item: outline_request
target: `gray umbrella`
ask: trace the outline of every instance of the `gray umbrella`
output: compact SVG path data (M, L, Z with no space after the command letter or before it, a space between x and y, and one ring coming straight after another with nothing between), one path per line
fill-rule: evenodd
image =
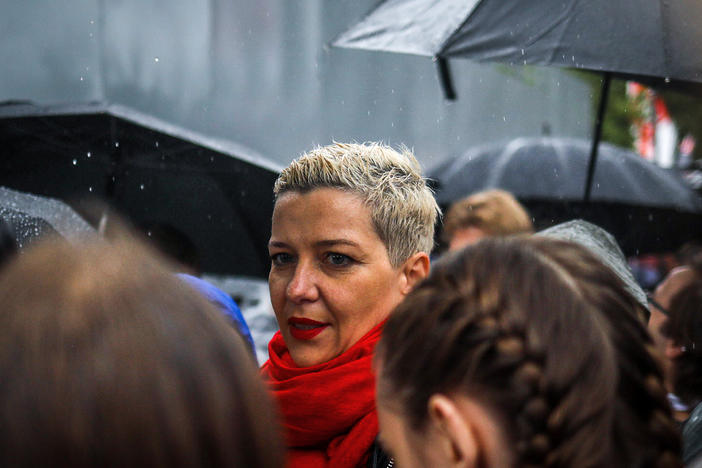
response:
M697 0L592 0L588 1L572 0L387 0L379 5L362 20L333 42L334 46L422 55L438 58L445 88L450 90L448 67L445 58L462 57L481 62L501 62L516 65L541 65L582 69L605 73L584 190L584 200L589 199L609 84L612 75L659 86L674 86L681 89L694 88L702 81L702 4Z
M86 236L95 234L95 230L69 206L59 200L0 187L0 218L9 224L13 231L19 248L23 248L44 237L57 234L71 241L78 240Z
M429 171L429 177L436 182L437 200L443 207L472 193L492 188L508 190L529 207L538 228L575 218L583 218L602 226L615 235L628 254L666 250L676 248L684 242L698 237L702 220L702 199L673 171L663 169L647 161L630 151L605 143L600 147L600 161L594 175L592 200L586 204L579 201L585 181L581 176L588 164L589 143L585 140L564 138L544 137L540 138L520 138L504 143L491 144L475 147Z
M495 143L475 147L429 171L430 177L439 181L437 200L441 203L448 203L471 193L491 188L503 188L521 199L544 199L564 201L580 201L585 182L582 175L588 164L589 143L583 139L550 137L529 138L519 138L503 143ZM702 200L683 180L676 172L660 168L631 151L606 143L600 145L599 164L595 173L592 200L602 202L626 203L631 205L669 208L685 212L702 213Z
M105 202L144 231L170 255L210 273L266 277L270 266L267 247L273 204L272 188L280 167L255 152L233 142L220 140L196 133L123 106L92 103L84 104L43 106L22 104L0 106L0 141L3 145L3 156L0 160L0 184L16 189L65 200L86 216L90 216L82 202L87 197Z

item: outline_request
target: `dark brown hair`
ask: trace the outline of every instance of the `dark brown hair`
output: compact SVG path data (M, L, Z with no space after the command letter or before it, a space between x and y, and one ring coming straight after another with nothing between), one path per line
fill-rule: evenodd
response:
M381 368L379 400L394 398L415 429L421 430L428 420L427 405L432 394L458 392L480 401L495 413L511 447L515 449L516 466L570 467L643 466L681 466L678 458L679 440L665 397L660 370L649 349L650 341L635 309L641 306L624 290L617 276L581 246L557 240L531 238L527 239L489 239L447 257L435 265L428 279L421 283L391 315L376 353Z
M134 242L118 241L112 245L96 240L77 246L53 243L40 246L14 260L0 277L0 466L147 466L152 467L219 466L281 467L283 458L274 410L244 343L216 309L151 258L151 254Z
M671 339L676 346L684 347L683 353L674 359L673 366L673 383L675 394L688 404L695 405L702 400L702 279L696 270L694 279L673 296L668 309L669 316L661 331L667 337Z

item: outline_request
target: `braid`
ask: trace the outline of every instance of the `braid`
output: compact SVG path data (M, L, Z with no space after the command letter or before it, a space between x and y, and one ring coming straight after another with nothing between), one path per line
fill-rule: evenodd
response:
M578 281L580 291L607 323L609 339L615 348L618 371L617 400L614 427L614 443L617 449L618 466L671 468L681 466L680 455L680 431L673 418L664 385L661 366L656 357L651 338L640 318L645 315L639 302L625 290L619 277L610 270L602 267L600 261L587 251L566 242L544 242L534 238L533 245L567 269Z
M509 420L505 427L506 437L515 449L514 457L518 466L572 467L589 466L608 466L612 447L597 434L607 433L611 424L616 372L612 348L597 317L558 269L544 266L544 258L524 249L515 249L512 243L494 242L480 244L480 249L435 265L433 272L390 317L376 354L382 363L382 380L390 383L393 399L399 399L414 429L423 429L428 401L432 394L459 391L497 410ZM584 339L576 347L569 333L562 330L579 330Z
M621 286L619 278L581 247L562 241L534 239L491 239L449 256L435 264L432 272L390 316L375 356L382 363L378 399L398 401L414 430L423 430L428 422L427 407L431 395L461 393L496 413L505 439L512 449L515 466L567 468L622 466L670 468L682 466L679 459L680 439L667 402L660 367L650 350L652 343L638 315L640 306Z

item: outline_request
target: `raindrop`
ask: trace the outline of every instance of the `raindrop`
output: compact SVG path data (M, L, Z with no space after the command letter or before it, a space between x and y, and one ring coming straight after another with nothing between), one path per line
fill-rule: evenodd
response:
M653 216L654 215L650 214L648 216L648 221L651 222L653 221Z
M575 62L575 58L573 54L572 58L572 62Z
M77 165L77 161L78 163L77 159L73 159L72 162L72 163L74 166Z
M211 220L212 219L212 215L210 214L208 214L207 217L208 220Z
M82 75L80 78L80 81L84 81L84 77Z
M523 48L521 50L521 54L522 56L525 55L525 52Z
M371 115L371 111L369 109L367 112L368 117L369 116Z
M93 33L89 33L89 37L92 38L93 37Z
M503 116L502 119L505 123L506 121L506 116Z
M155 147L158 148L159 146L159 142L157 141L155 141Z
M158 57L154 57L154 62L158 63L159 62L159 58Z
M89 187L88 191L89 189L89 192L92 192L93 191L93 187L91 187L93 186Z
M91 158L91 152L87 152L87 158Z
M395 90L394 92L394 89L391 89L391 94L394 94Z
M596 185L596 189L597 187L599 190L600 186L600 183L597 183Z
M394 122L391 122L391 127L394 128Z
M523 60L523 65L526 65L527 63L527 61L525 60Z
M210 156L210 162L214 162L214 157L212 156Z
M114 143L115 147L119 147L119 145L120 145L118 141L117 141Z
M664 79L665 83L670 83L671 81L672 80L668 77L665 77Z
M148 230L147 232L147 236L150 237L152 237L152 231Z
M140 184L140 190L144 190L144 184Z

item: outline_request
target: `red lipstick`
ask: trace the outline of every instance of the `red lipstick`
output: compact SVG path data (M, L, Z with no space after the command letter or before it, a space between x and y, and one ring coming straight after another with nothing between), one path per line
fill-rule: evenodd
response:
M302 340L311 340L329 326L329 324L305 318L295 317L288 318L288 324L290 333L295 339Z

